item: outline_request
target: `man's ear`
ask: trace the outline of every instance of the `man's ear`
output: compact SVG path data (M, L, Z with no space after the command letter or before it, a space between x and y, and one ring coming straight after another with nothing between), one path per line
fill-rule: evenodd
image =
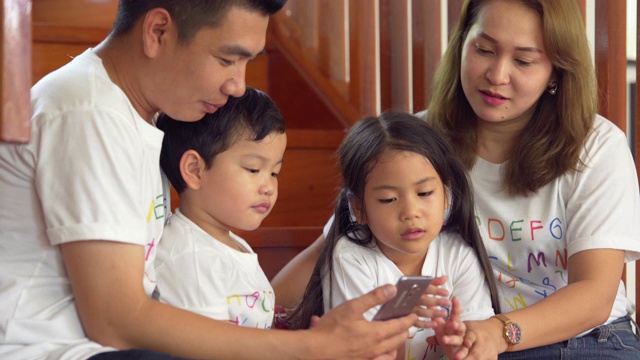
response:
M161 48L161 46L166 45L171 34L177 39L177 29L174 25L171 16L166 9L160 8L154 8L147 13L142 21L143 48L145 56L152 58L157 56ZM176 34L172 34L172 32L176 32Z
M362 225L366 224L366 217L362 208L362 202L350 196L348 199L349 203L349 207L351 211L351 215L354 217L358 224L362 224Z
M197 151L190 149L183 154L180 161L180 173L185 182L188 189L195 190L199 190L201 186L203 174L206 169L206 165L204 160Z

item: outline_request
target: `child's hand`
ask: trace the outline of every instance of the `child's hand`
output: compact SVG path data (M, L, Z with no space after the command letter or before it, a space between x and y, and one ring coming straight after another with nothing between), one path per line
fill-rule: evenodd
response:
M450 307L450 302L448 298L449 293L446 289L439 287L445 284L447 280L447 276L442 276L434 279L424 293L414 310L414 312L420 317L413 326L420 328L435 328L438 324L437 319L442 319L443 323L447 312L440 307Z
M465 352L469 349L464 348L463 345L464 336L466 331L466 325L460 321L461 307L458 299L454 296L452 299L451 311L449 317L446 321L442 318L437 319L438 326L435 329L435 338L449 359L454 359L457 352ZM434 339L432 339L428 342L432 343Z

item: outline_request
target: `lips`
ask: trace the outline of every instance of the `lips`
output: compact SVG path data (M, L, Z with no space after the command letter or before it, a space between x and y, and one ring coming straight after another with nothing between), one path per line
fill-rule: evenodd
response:
M484 90L480 90L480 95L483 101L488 104L494 106L498 106L503 104L510 99L506 98L499 94Z
M266 202L264 202L257 205L251 207L254 209L258 212L262 214L268 212L271 206L270 203Z
M401 238L405 240L413 240L420 239L425 233L425 231L421 229L417 228L413 228L406 231L401 234Z
M206 102L204 102L205 111L208 113L213 113L215 112L225 104L213 104Z

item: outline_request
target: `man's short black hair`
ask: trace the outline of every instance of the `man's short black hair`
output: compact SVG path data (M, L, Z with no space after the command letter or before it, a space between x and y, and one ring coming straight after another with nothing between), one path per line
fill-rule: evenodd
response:
M120 0L115 21L112 30L112 36L118 36L124 34L131 30L136 22L150 10L156 8L163 8L167 10L178 28L179 40L183 43L189 43L198 31L204 27L215 27L220 26L230 9L235 6L250 10L254 10L266 16L272 15L283 7L287 0Z

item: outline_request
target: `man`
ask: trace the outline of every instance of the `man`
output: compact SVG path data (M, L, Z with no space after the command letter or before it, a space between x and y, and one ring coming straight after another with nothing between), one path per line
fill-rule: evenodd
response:
M281 8L285 1L233 0L217 1L121 0L112 33L94 49L90 49L40 81L32 90L32 142L26 145L0 144L0 337L0 357L4 359L102 359L187 357L232 359L249 358L348 358L391 357L395 348L405 340L408 327L417 319L415 315L374 325L364 320L361 313L391 298L396 290L392 287L381 288L324 316L314 329L302 331L267 331L233 326L172 307L151 299L155 280L153 260L164 222L165 199L158 162L162 133L152 125L158 111L185 121L195 121L223 106L229 97L244 94L246 63L263 51L269 16Z

